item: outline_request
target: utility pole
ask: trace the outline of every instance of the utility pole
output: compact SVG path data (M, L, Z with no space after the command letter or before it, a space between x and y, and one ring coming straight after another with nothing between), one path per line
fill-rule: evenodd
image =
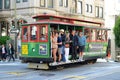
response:
M16 0L14 0L15 3L14 6L15 4L14 9L14 15L15 19L14 17L15 26L16 30L18 28L17 24L17 20L18 22L16 15L17 17L16 8ZM15 40L14 38L15 42L14 47L16 53L17 51L17 34L15 34ZM15 54L15 58L17 58L17 54Z
M0 25L0 37L2 32L1 31L1 22Z
M15 5L14 10L14 15L15 19L14 20L15 24L15 28L19 27L17 25L17 20L18 22L16 15L17 17L16 8L16 0L14 0L15 4L13 5Z

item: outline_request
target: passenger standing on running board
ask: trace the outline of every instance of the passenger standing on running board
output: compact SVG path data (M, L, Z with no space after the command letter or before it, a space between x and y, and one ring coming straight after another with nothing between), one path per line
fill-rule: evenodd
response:
M57 56L56 56L58 48L57 41L58 37L58 33L57 32L53 32L51 39L52 41L52 50L53 58L54 62L52 63L53 65L58 63L56 63Z
M84 33L80 32L78 37L79 47L79 61L83 61L83 53L85 48L86 42L86 37L82 34Z
M70 38L69 32L66 33L65 46L65 56L66 62L70 62L69 59L69 50Z
M66 61L65 58L65 40L66 36L64 32L64 29L62 29L60 30L60 34L62 41L62 61L65 62Z
M71 35L70 36L70 40L71 44L70 44L71 56L72 54L71 60L73 61L77 59L77 54L78 42L78 37L75 33L75 30L73 30Z
M58 59L58 63L60 63L62 58L62 53L63 55L62 50L62 40L61 36L59 36L58 37L57 41L58 49L58 57L59 55ZM59 33L57 34L59 35Z

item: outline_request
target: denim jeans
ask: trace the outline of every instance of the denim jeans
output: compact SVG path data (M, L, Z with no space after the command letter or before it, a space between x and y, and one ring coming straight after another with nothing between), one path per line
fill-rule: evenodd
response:
M22 52L21 51L21 46L18 45L18 53Z
M65 46L62 46L62 61L65 62L66 61L65 56Z

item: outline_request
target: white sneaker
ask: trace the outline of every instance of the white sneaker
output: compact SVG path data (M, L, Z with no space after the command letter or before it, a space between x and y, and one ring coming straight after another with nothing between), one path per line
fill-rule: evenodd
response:
M68 63L72 61L68 60L66 62Z
M71 62L74 62L74 60L71 60Z
M82 58L81 61L84 61Z
M78 61L81 61L83 59L79 58Z
M75 59L74 62L77 62Z
M56 65L58 63L54 62L53 61L52 65Z

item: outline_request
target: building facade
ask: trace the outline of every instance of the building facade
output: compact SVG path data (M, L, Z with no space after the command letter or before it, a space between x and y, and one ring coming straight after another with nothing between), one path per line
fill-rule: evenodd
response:
M104 0L0 0L0 31L0 36L9 35L9 30L13 23L12 21L18 21L21 19L25 20L27 22L33 22L32 16L40 14L47 14L58 15L67 17L76 18L80 19L93 21L97 22L101 22L104 23ZM17 24L19 22L15 23ZM18 24L17 26L19 26Z
M118 60L117 56L120 56L120 54L117 54L115 44L115 37L113 33L114 33L113 30L117 16L119 16L120 14L120 0L105 0L105 27L112 29L111 30L109 33L108 37L111 39L111 55L113 56L111 56L114 61L117 61Z

